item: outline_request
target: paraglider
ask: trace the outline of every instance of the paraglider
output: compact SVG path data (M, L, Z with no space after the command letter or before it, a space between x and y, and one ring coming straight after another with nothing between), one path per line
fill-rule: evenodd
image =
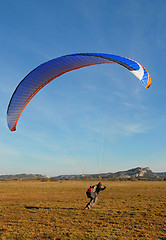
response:
M135 61L128 58L115 55L99 53L77 53L79 54L74 54L62 56L51 60L40 65L28 74L19 84L15 90L11 98L8 106L7 115L7 120L8 126L11 131L15 131L19 119L23 111L27 105L36 94L45 86L54 79L58 77L67 72L81 68L93 65L108 63L115 63L120 65L126 68L138 78L143 84L145 88L149 88L151 84L151 78L147 70L140 64Z
M102 184L103 186L102 182L100 182L96 185L90 186L86 192L87 197L91 199L90 200L89 203L85 206L84 210L90 209L92 207L97 203L98 196L100 191L102 191L106 189L106 185L105 187L104 185L102 189Z

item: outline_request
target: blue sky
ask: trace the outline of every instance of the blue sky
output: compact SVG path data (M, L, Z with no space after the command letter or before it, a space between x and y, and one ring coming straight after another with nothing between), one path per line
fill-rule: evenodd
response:
M166 1L162 0L83 0L39 0L8 0L1 1L0 16L0 27L1 31L0 40L1 55L0 60L1 69L0 76L0 174L35 173L40 173L52 176L64 174L111 172L133 168L139 166L144 167L148 166L154 171L166 171L166 131L165 124L166 120L165 93L166 86L165 75L166 33L165 29L166 21L165 11L166 7ZM11 96L17 85L29 72L42 63L59 56L81 52L97 52L114 54L128 57L141 63L150 73L152 80L152 85L147 91L136 77L122 67L114 64L107 64L99 66L93 66L68 73L58 78L43 88L27 106L19 120L16 132L9 132L6 121L6 111Z

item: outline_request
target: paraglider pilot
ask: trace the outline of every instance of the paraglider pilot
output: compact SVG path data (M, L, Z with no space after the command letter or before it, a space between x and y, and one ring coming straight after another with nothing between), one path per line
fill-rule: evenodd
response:
M104 190L106 189L106 185L105 187L104 185L102 189L102 182L99 182L97 185L91 186L90 187L87 191L86 193L88 198L90 198L90 202L88 203L84 209L85 211L85 209L89 209L95 205L97 201L99 192Z

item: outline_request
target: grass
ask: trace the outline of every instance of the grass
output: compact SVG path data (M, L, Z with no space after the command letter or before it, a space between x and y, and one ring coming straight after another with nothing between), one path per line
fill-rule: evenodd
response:
M88 200L85 194L86 189L92 184L97 182L79 181L61 181L51 182L29 181L9 181L7 182L0 182L0 239L4 240L23 239L29 240L30 239L89 239L118 239L122 240L129 239L166 239L166 182L103 182L107 187L105 191L101 192L99 196L98 202L95 207L89 210L83 210Z

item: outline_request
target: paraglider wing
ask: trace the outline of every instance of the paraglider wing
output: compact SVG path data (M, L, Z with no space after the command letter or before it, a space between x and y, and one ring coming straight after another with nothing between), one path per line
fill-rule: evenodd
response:
M23 111L27 105L36 94L46 85L54 79L58 77L67 72L84 67L92 65L108 63L116 63L121 65L126 68L138 78L143 84L147 89L151 83L151 79L149 74L145 68L135 61L124 57L113 55L108 54L92 53L80 53L78 54L73 54L60 57L54 59L49 61L42 64L36 68L25 77L19 84L15 90L12 96L8 106L7 115L7 120L8 126L11 131L15 131L17 123Z

